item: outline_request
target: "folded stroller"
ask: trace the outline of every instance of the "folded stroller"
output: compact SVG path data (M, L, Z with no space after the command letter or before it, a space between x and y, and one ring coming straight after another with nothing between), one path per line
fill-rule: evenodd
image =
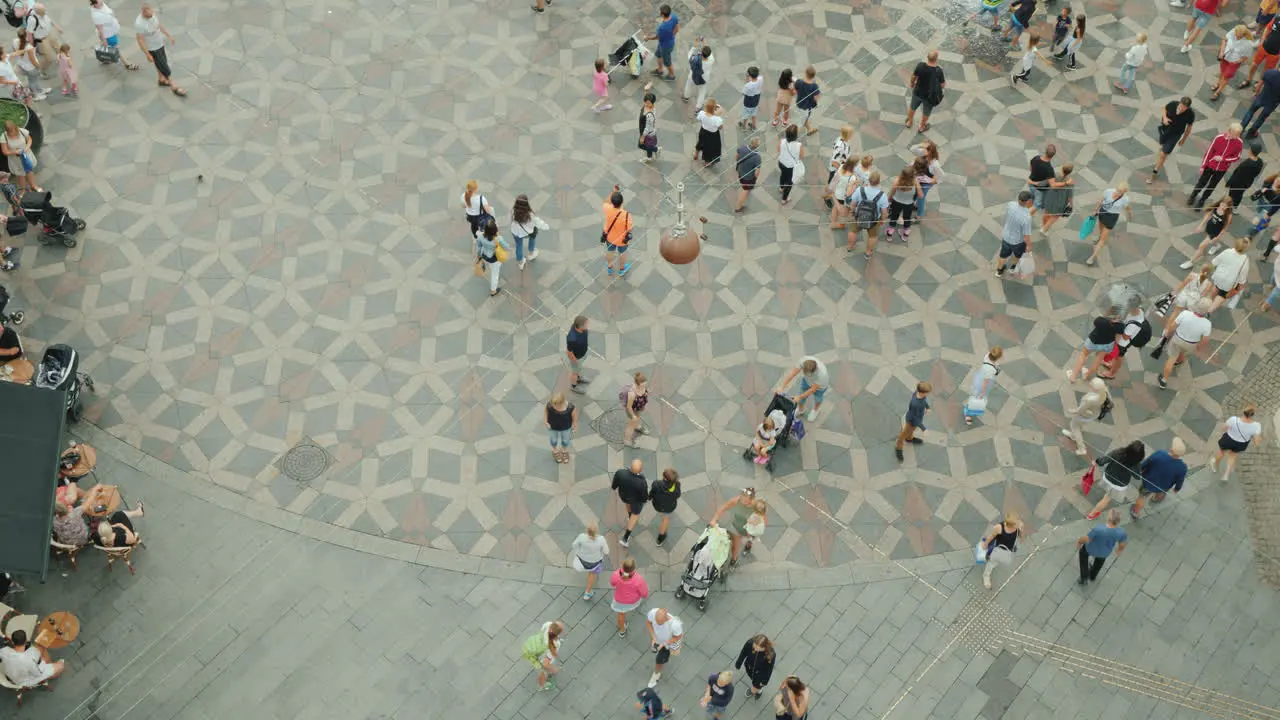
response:
M710 525L700 536L691 549L687 567L674 593L675 599L681 599L687 596L697 599L699 610L705 610L708 602L707 597L711 587L718 577L723 583L725 576L722 569L730 554L730 539L727 531L716 525Z
M763 416L772 419L777 430L776 444L767 461L763 464L770 473L774 470L773 459L778 449L788 447L794 430L797 428L796 405L790 398L784 395L775 393ZM754 443L755 437L753 432L752 443L743 451L743 457L749 460L755 460ZM800 433L795 433L800 437Z
M641 73L643 62L653 54L641 43L640 34L635 33L624 41L615 51L608 56L608 72L611 76L613 70L625 66L633 77L638 77Z
M77 246L76 234L87 227L85 221L73 217L67 208L52 205L52 193L45 191L41 192L29 191L21 196L21 211L30 223L39 225L41 232L37 239L43 245L50 245L57 241L69 248Z
M82 386L94 391L93 380L87 375L78 371L78 353L66 344L55 344L47 348L36 371L35 380L35 387L67 391L67 420L71 423L77 422L81 417L80 391Z
M17 326L23 322L25 315L24 311L18 310L11 312L6 312L8 303L12 297L5 286L0 286L0 324Z

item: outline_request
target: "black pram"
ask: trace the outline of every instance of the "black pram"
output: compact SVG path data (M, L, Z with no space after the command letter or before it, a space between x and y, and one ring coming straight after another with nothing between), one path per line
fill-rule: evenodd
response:
M764 413L764 418L773 419L776 432L774 452L769 453L768 459L764 460L762 455L759 460L754 448L755 440L744 450L743 457L754 462L761 462L769 472L773 472L774 468L773 460L778 448L785 448L789 446L796 419L796 404L788 397L782 394L775 393Z
M67 391L67 418L70 423L77 422L81 417L80 392L82 385L91 391L95 390L92 379L86 374L78 372L78 353L66 344L54 344L47 347L36 370L34 383L36 387Z
M77 246L76 234L87 227L85 221L73 217L67 208L53 205L51 192L45 191L29 191L21 196L20 210L30 223L39 225L41 232L37 239L43 245L50 245L57 241L69 248Z

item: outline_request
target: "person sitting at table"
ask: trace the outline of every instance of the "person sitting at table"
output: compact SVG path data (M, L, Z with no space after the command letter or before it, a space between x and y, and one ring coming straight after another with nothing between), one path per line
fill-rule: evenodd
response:
M11 647L0 648L0 668L11 683L26 688L34 687L58 677L65 669L65 661L45 662L37 648L29 644L25 630L15 630L10 638Z
M84 498L84 494L78 486L78 481L87 475L93 470L96 464L96 450L87 444L77 443L72 443L70 447L62 453L59 464L57 486L55 492L57 500L71 507Z
M0 332L0 365L6 364L22 356L23 352L17 333L11 326L5 326Z
M54 539L61 544L78 547L88 544L90 537L88 525L85 520L82 506L69 506L62 502L56 502L52 527Z
M131 522L133 518L146 516L143 502L139 501L134 510L130 511L117 511L108 518L97 524L96 528L91 537L94 544L106 548L117 548L136 546L138 539Z

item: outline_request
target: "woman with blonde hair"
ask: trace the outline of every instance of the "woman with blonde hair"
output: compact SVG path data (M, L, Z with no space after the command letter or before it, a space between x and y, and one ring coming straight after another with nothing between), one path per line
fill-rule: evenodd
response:
M544 421L548 429L550 446L554 457L557 463L568 463L570 455L569 450L573 433L577 430L578 413L577 408L567 401L563 393L555 392L545 407L545 417Z
M1131 222L1133 214L1130 205L1131 200L1129 193L1130 188L1128 182L1121 182L1114 187L1105 191L1095 211L1099 233L1099 237L1093 248L1091 255L1086 261L1086 265L1093 265L1104 246L1119 218L1119 213L1121 209L1125 210L1127 219Z
M475 179L467 181L461 200L465 213L465 217L469 225L471 237L475 237L483 228L482 221L486 215L493 218L494 214L493 209L479 189L478 183Z
M138 544L138 537L133 528L132 519L145 516L145 505L140 500L132 511L116 511L108 518L98 523L91 537L94 544L106 548L114 548L129 547Z
M1022 532L1022 527L1018 515L1013 512L1007 512L1001 523L993 525L986 535L980 540L980 547L986 552L986 558L983 574L984 589L992 589L992 574L996 563L1008 567L1013 564L1013 554L1017 548L1017 542Z
M767 523L767 505L756 497L756 489L749 487L741 490L739 495L725 502L714 514L709 524L718 525L721 516L727 512L730 513L729 531L731 542L730 566L736 566L743 537L747 538L743 553L749 552L751 547L751 537L748 531L748 521L756 514L762 515Z
M590 600L593 596L593 589L599 575L603 568L604 559L609 553L609 547L607 542L599 532L596 521L591 521L586 526L585 531L577 536L572 544L572 551L573 557L571 563L574 570L587 573L586 587L582 600Z
M1218 54L1219 64L1219 76L1210 96L1210 101L1216 101L1234 76L1245 59L1252 54L1257 43L1254 35L1244 24L1237 26L1225 36L1221 42Z
M1104 406L1107 406L1111 399L1110 394L1105 382L1096 377L1089 381L1089 391L1082 396L1078 405L1074 408L1066 411L1069 421L1069 427L1061 430L1062 434L1075 442L1077 455L1083 456L1087 454L1087 450L1082 433L1083 425L1099 420L1103 413Z
M627 416L627 422L624 429L623 440L625 445L634 446L634 433L644 434L648 431L644 427L641 417L649 399L646 376L641 372L636 372L633 377L633 384L623 390L620 394L620 399Z
M1228 480L1236 463L1238 454L1244 452L1255 438L1260 445L1262 441L1262 424L1254 419L1257 411L1256 405L1249 403L1241 409L1239 415L1230 417L1222 426L1223 432L1218 441L1218 450L1208 465L1216 473L1220 463L1225 456L1226 466L1222 476L1223 481Z
M1173 335L1176 320L1181 311L1194 308L1201 298L1212 298L1214 292L1211 277L1214 268L1213 264L1205 264L1197 271L1193 270L1172 290L1170 303L1160 341L1150 355L1153 359L1159 359Z

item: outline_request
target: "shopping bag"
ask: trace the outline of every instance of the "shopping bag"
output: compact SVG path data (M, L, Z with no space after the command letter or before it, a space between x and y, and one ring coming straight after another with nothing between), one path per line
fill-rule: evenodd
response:
M804 421L798 417L793 419L791 433L797 440L801 440L805 437L806 431Z
M975 545L974 549L975 559L975 564L982 565L986 563L986 551L982 546L982 542L978 541Z
M498 263L505 263L509 256L508 251L500 244L495 244L495 250L494 255Z
M792 181L794 185L798 185L802 183L805 175L805 166L802 160L797 159L796 163L793 170Z
M23 168L26 173L30 173L34 171L37 165L37 160L33 153L28 149L21 152L21 160Z
M1092 465L1083 475L1081 481L1081 490L1084 495L1088 495L1094 483L1096 466Z
M1097 218L1096 214L1094 214L1085 218L1085 219L1082 223L1079 233L1079 239L1083 240L1089 237L1095 230L1097 223Z
M987 406L987 399L973 396L970 396L966 402L964 408L964 415L970 417L975 417L983 415Z
M1243 293L1237 292L1230 297L1226 304L1229 309L1235 309L1238 307L1241 297Z
M1025 277L1033 275L1035 271L1035 264L1031 253L1026 253L1019 259L1014 271L1016 275Z

